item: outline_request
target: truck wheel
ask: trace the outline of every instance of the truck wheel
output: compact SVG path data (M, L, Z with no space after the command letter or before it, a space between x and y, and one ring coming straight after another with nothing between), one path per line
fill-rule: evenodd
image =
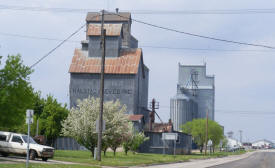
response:
M32 150L30 150L30 158L31 160L35 160L36 156L37 156L36 151Z
M48 159L49 158L43 157L42 156L42 160L46 162Z
M7 157L8 155L8 153L2 153L0 154L4 157Z

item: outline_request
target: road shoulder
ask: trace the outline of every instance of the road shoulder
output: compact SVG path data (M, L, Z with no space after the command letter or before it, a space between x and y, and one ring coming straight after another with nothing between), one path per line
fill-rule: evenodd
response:
M226 157L218 158L203 159L197 160L199 159L192 159L187 162L175 163L158 165L144 166L142 167L145 168L168 168L166 167L173 168L205 168L222 164L230 162L235 161L246 158L252 155L256 152L258 152L259 151L255 151L253 152L248 152L244 154L240 155L231 155ZM133 168L141 168L141 166L133 166L135 167L130 167Z

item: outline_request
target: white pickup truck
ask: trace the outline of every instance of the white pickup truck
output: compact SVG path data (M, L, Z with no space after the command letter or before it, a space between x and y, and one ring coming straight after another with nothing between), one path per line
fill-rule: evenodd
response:
M4 132L0 131L0 154L3 156L8 156L9 154L22 155L26 155L27 153L27 142L28 136L26 135L9 132ZM38 144L30 137L29 142L30 142L29 149L30 159L34 160L38 157L42 158L43 161L47 161L49 157L50 158L53 158L54 152L54 148L51 147Z

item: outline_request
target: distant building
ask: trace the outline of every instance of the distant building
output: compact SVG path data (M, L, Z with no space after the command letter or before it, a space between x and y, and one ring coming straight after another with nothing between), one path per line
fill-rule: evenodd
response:
M259 140L252 143L252 147L261 148L269 148L274 146L274 143L271 141L264 139L263 140Z
M228 133L227 131L228 138L233 138L234 132L233 131L229 131Z
M138 42L131 34L131 14L126 12L119 12L122 17L115 15L105 15L104 20L104 29L106 29L106 47L105 70L104 97L105 101L115 100L120 100L120 103L127 106L127 114L132 115L139 115L131 117L134 119L143 120L147 121L148 115L147 107L148 101L148 88L149 70L143 62L143 53L141 48L138 48ZM90 97L99 97L101 64L101 33L100 29L101 17L99 13L93 12L87 13L86 21L87 23L86 40L82 41L82 47L79 49L75 49L69 71L70 75L70 107L76 107L77 101Z
M227 146L229 148L234 148L242 146L242 144L237 140L233 138L229 138L228 136L227 141L228 139Z
M179 68L177 89L177 93L170 101L170 114L175 130L180 130L180 126L186 122L191 121L195 118L206 118L206 114L208 110L208 115L209 119L214 120L215 92L215 87L214 76L210 76L206 74L206 64L202 65L183 65L179 64Z

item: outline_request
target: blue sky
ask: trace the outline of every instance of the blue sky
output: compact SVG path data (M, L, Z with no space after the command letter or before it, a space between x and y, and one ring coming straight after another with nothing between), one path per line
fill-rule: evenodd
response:
M230 50L257 50L255 51L198 51L151 48L143 48L144 62L150 68L149 101L153 98L160 102L159 114L163 120L168 121L170 113L169 106L170 98L176 94L176 88L178 72L178 63L185 64L202 64L204 59L207 63L207 74L216 76L216 121L225 126L225 132L234 131L235 137L239 139L238 130L243 130L243 139L252 141L264 138L275 141L275 135L268 130L274 127L275 111L274 106L275 88L275 50L266 49L257 47L244 46L202 39L154 28L141 24L133 22L132 27L132 33L139 41L139 46L157 46L189 48L200 48ZM86 13L71 13L19 11L0 9L0 55L5 57L9 54L21 54L25 64L31 65L59 43L54 41L30 39L1 35L1 33L8 33L51 38L64 39L82 25L85 21ZM147 22L188 32L232 40L275 46L274 17L275 13L267 14L207 14L201 15L197 14L187 15L180 14L174 15L151 15L133 14L132 17ZM229 1L221 0L210 0L206 1L192 0L146 0L132 1L120 0L106 1L83 0L79 1L69 0L27 0L23 1L17 0L0 0L0 5L4 5L52 8L86 8L98 10L103 9L113 10L117 8L130 11L147 10L211 10L219 9L223 10L230 9L270 9L275 8L275 1L269 0L264 1L248 0L233 0ZM52 94L61 102L68 103L69 77L68 69L73 55L74 48L80 47L80 43L66 43L34 68L35 72L31 75L31 81L35 89L42 91L43 95ZM84 29L71 39L78 41L85 39Z

